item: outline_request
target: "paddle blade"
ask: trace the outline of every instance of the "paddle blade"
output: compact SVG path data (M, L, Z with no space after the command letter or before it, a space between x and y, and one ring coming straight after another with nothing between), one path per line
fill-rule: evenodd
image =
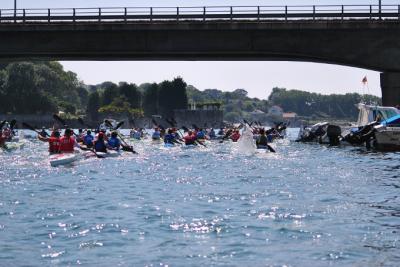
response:
M114 129L115 130L119 129L124 123L124 121L120 121L116 126Z
M23 127L24 127L31 130L36 132L36 129L32 126L27 123L23 122L22 123Z
M10 124L10 129L13 129L15 126L17 122L15 119L13 119Z
M105 119L104 121L107 127L112 128L113 128L112 124L109 120Z

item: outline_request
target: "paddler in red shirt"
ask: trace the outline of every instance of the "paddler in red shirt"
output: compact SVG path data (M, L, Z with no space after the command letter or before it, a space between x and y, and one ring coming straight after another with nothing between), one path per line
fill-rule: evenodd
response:
M60 153L60 132L57 130L53 130L53 131L50 137L49 138L45 137L39 134L38 137L38 139L44 142L48 142L49 144L49 153L51 154L55 154Z
M70 129L66 129L63 136L60 139L60 153L73 153L74 151L74 147L79 147L79 146L75 139L72 135L73 135L73 131Z

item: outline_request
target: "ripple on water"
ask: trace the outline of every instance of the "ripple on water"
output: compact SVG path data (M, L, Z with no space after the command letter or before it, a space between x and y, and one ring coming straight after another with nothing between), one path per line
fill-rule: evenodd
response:
M23 265L21 254L34 266L46 265L161 266L208 266L212 265L235 266L397 266L400 259L399 254L400 207L398 170L400 153L366 153L361 149L347 148L338 149L283 141L276 144L277 153L258 153L254 156L238 155L234 143L210 143L207 148L185 150L178 147L170 149L148 143L134 143L140 155L124 154L121 158L101 160L94 158L84 159L69 167L51 168L46 159L46 149L42 143L32 142L24 150L11 153L0 153L0 260L4 266Z

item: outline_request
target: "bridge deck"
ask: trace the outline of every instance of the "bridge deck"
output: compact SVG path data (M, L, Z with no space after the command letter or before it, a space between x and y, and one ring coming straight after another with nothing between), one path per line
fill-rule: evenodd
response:
M307 6L219 6L197 7L142 7L74 8L36 9L0 9L0 24L19 23L58 23L63 22L67 23L92 22L121 22L132 23L145 21L150 22L183 21L237 20L241 20L245 19L258 21L263 20L283 20L283 21L304 19L315 20L328 20L337 19L341 20L358 19L364 19L375 20L379 19L392 20L400 20L400 5L309 5Z

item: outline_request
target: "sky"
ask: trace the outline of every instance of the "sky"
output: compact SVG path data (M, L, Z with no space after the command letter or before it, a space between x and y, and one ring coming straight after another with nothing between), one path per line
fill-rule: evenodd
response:
M232 91L239 88L249 91L249 96L263 99L267 98L273 87L284 87L288 89L296 89L326 94L355 92L360 93L370 93L381 97L379 72L343 66L316 63L300 62L276 62L267 61L247 62L183 61L61 61L65 69L76 72L79 78L87 84L96 84L105 81L111 81L115 82L124 81L140 84L146 82L159 82L179 76L183 77L186 82L201 90L212 88L228 91ZM379 0L257 0L67 0L17 0L17 8L45 8L68 7L117 7L182 6L253 5L287 5L356 4L377 4ZM0 9L13 8L14 0L0 0ZM382 4L400 4L400 0L382 0ZM368 87L363 87L361 81L365 75L368 79Z

